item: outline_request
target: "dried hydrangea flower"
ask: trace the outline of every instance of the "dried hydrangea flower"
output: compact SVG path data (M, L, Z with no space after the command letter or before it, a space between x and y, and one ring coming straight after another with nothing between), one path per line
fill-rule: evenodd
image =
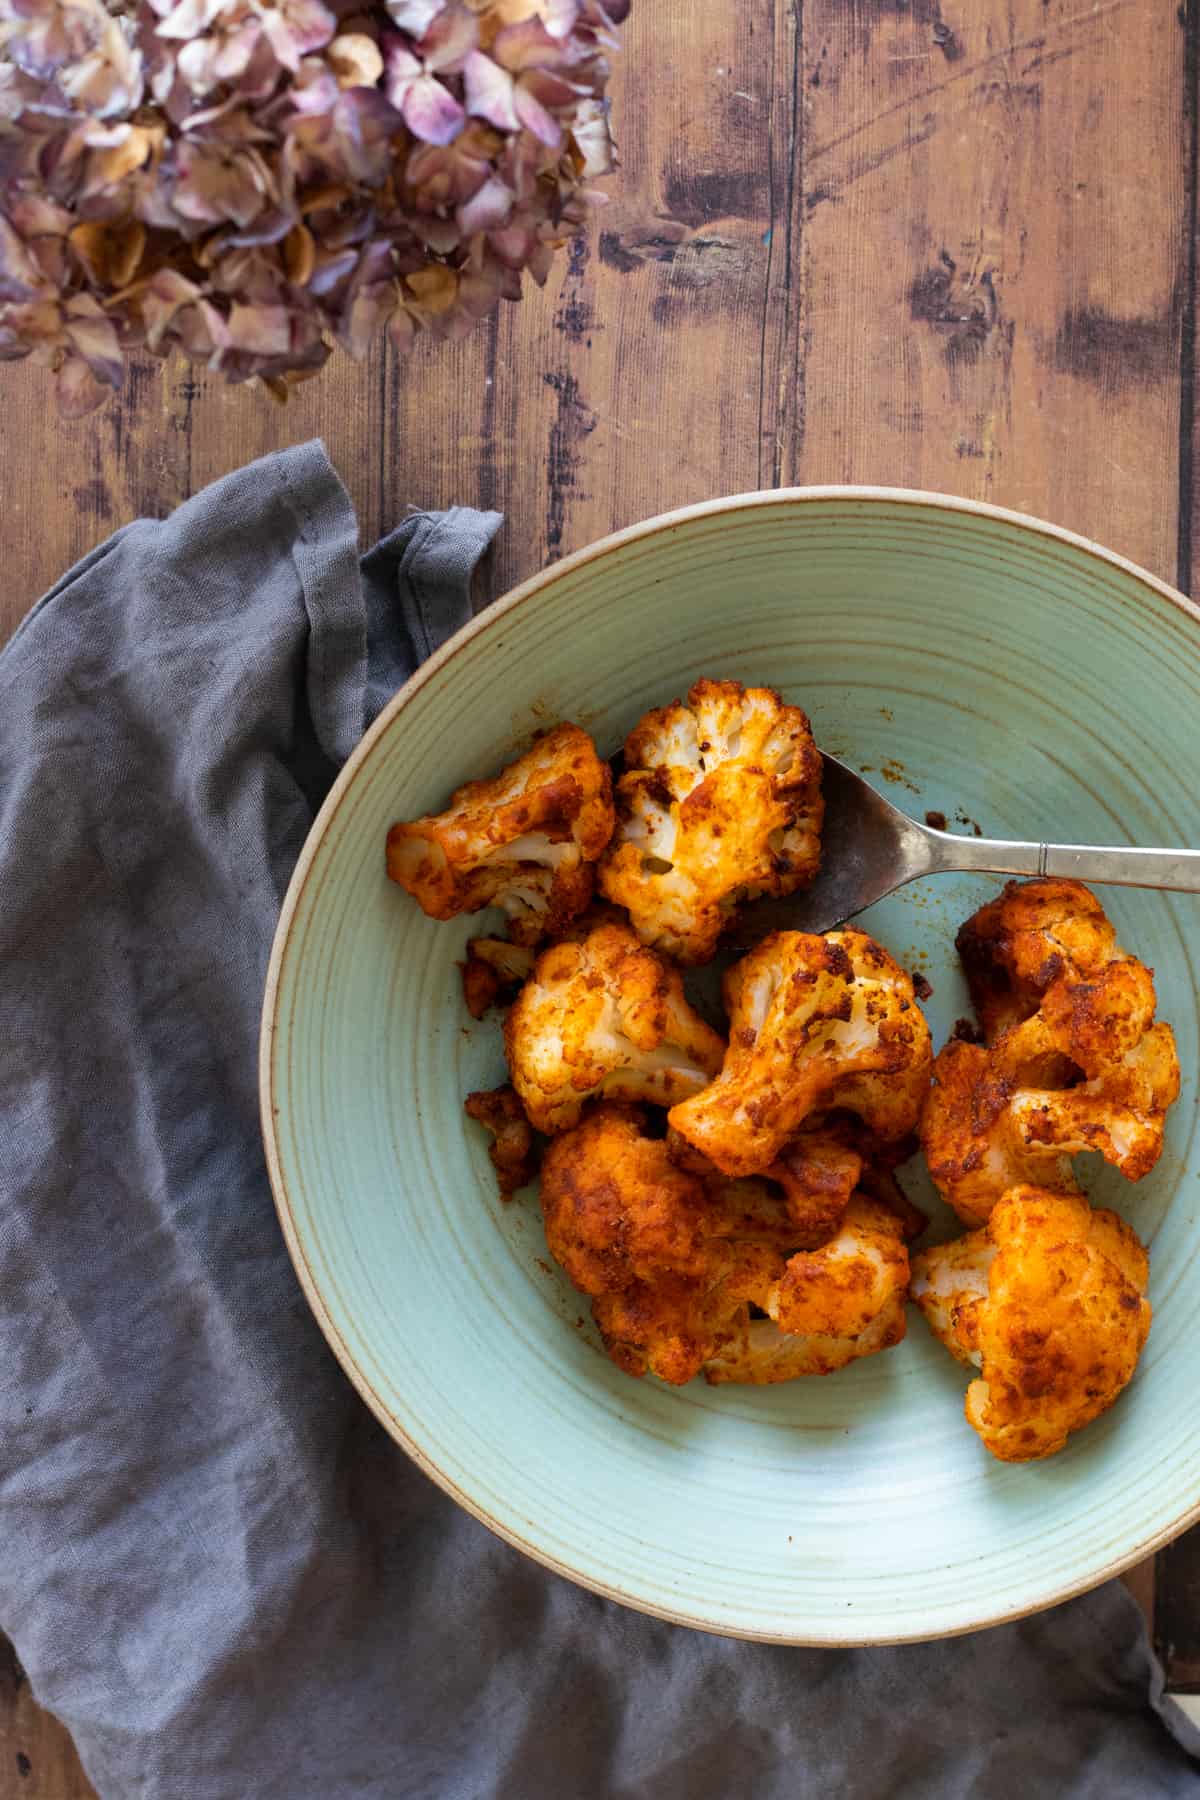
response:
M382 328L403 351L422 333L458 339L503 299L519 299L525 272L544 282L556 252L600 198L587 184L613 166L605 87L628 0L361 0L238 0L0 0L0 361L29 356L56 370L60 408L69 417L89 411L120 383L126 352L181 353L234 381L259 378L277 395L318 371L336 345L359 357Z

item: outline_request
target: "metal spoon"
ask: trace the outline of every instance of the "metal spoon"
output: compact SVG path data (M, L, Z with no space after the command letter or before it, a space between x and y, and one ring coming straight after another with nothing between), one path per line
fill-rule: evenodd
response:
M757 907L750 934L756 940L772 928L821 932L834 928L892 892L925 875L957 871L1069 877L1088 882L1200 893L1200 850L1060 845L959 836L913 821L843 762L824 754L824 788L826 810L820 871L812 885L794 896Z

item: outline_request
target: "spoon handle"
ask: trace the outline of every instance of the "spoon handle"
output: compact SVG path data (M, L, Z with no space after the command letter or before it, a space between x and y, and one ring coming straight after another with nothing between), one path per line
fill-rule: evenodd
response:
M1200 850L1043 844L961 837L931 830L928 835L934 842L934 868L945 871L1009 873L1030 876L1044 875L1071 878L1093 883L1141 887L1200 893Z

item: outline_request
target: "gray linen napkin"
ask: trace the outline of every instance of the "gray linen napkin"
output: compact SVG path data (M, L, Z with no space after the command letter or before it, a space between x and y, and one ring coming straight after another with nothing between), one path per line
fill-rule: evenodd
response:
M262 1161L256 1108L256 1041L261 990L279 901L316 804L372 715L418 660L469 616L470 574L500 519L463 510L414 517L359 563L353 509L318 444L255 463L196 497L163 523L135 522L69 572L0 655L0 1430L0 1611L40 1699L66 1720L103 1800L716 1800L821 1795L870 1797L1191 1795L1200 1790L1188 1725L1168 1701L1135 1606L1118 1584L1036 1618L946 1644L826 1653L738 1644L637 1616L540 1570L455 1508L384 1436L345 1382L310 1318L280 1240Z

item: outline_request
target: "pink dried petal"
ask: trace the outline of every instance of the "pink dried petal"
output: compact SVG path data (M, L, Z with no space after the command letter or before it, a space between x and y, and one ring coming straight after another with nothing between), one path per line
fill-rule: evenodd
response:
M529 201L536 190L538 180L547 157L547 152L537 139L524 132L519 132L505 146L497 160L498 172L523 203Z
M514 94L515 109L521 124L541 142L551 148L557 148L562 139L562 130L556 119L546 109L523 82L516 83Z
M256 247L278 243L285 238L296 223L295 213L290 206L279 206L269 208L259 215L247 226L225 235L224 240L231 248Z
M164 268L153 278L141 297L141 307L147 333L147 346L153 352L157 352L181 307L187 305L200 297L201 289L174 270Z
M307 58L302 61L296 76L289 87L287 98L290 106L300 113L325 113L330 111L338 99L340 83L323 59Z
M418 207L429 210L448 205L457 205L474 194L488 177L490 165L486 155L474 154L470 140L473 127L468 126L450 146L421 145L414 149L405 169L404 181L416 191L415 200Z
M287 0L286 6L278 8L264 6L260 13L262 28L281 66L293 72L297 70L302 56L325 46L333 39L337 24L335 17L319 0Z
M281 306L246 304L235 303L231 308L227 324L227 343L229 347L261 356L280 356L287 353L291 342L291 326L287 309Z
M45 4L38 8L13 9L21 23L16 29L6 32L5 52L16 67L35 80L48 82L61 70L94 51L102 39L109 19L97 0L77 0L77 4Z
M160 38L190 40L204 34L226 8L229 0L177 0L177 4L169 11L156 28L156 33Z
M81 356L72 356L64 362L58 374L56 384L56 399L59 416L68 420L80 419L96 410L107 399L109 388L98 380L86 361Z
M526 264L537 246L537 236L532 226L523 222L517 222L489 233L489 243L502 264L517 270Z
M80 108L97 117L116 117L132 112L140 103L143 91L142 54L129 42L119 22L114 19L107 23L99 43L92 53L77 60L60 73L59 84L64 94Z
M388 97L398 108L412 133L425 142L438 145L448 144L461 131L466 117L463 107L444 85L434 77L422 75L408 84L399 102L390 91Z
M341 91L327 113L294 118L290 126L289 167L295 167L297 157L309 156L321 168L366 186L379 186L386 178L392 162L392 144L401 121L378 89L356 88Z
M248 225L263 209L266 202L262 166L251 152L224 153L219 146L209 149L186 141L180 146L176 178L171 197L174 211L185 219L210 224L230 220L241 226Z
M422 71L422 66L419 60L401 39L393 37L388 39L386 47L385 64L387 77L385 91L393 105L398 105L397 95L402 96L411 82L419 77Z
M43 279L36 263L8 220L0 212L0 302L21 301L34 299L43 287Z
M461 278L459 286L458 303L465 316L476 322L487 316L494 309L502 295L504 284L500 273L494 265L490 264L482 268L466 270Z
M80 294L68 301L65 310L65 335L75 350L85 361L97 379L114 388L121 386L123 371L120 345L114 328L110 320L91 296Z
M562 66L566 56L563 44L550 35L539 18L530 18L520 23L505 27L497 34L492 46L492 57L506 69L515 74L534 68L554 68Z
M456 218L446 219L432 215L416 222L416 228L426 249L440 255L447 255L458 248L462 234Z
M44 195L33 193L16 193L8 196L5 202L11 223L26 242L40 236L64 237L75 222L73 212Z
M478 27L476 19L461 6L447 6L435 20L418 44L418 53L428 72L450 72L459 69L467 55L476 49L478 42Z
M511 216L515 200L513 192L496 176L486 181L473 196L458 208L457 217L459 229L465 238L482 231L490 231L506 224Z
M195 95L206 95L222 83L236 81L247 69L260 35L260 29L256 21L248 21L240 30L227 37L198 37L184 44L176 60L177 69ZM195 127L195 116L188 120L189 127Z
M61 312L57 297L47 297L36 302L22 305L0 306L0 318L3 322L3 341L6 345L5 360L32 353L39 362L52 362L61 351L63 340Z
M215 362L228 342L228 330L220 311L208 300L200 300L196 304L185 307L179 313L179 341L186 354L194 358Z
M544 286L553 267L556 255L556 249L553 243L541 241L537 244L532 252L527 265L529 272L539 287Z
M514 104L515 86L512 76L488 56L476 50L465 59L463 70L467 112L486 119L501 131L515 132L521 128Z
M541 11L543 22L548 33L553 37L563 39L568 38L579 20L580 11L578 0L542 0Z
M577 108L571 126L571 134L583 158L583 175L585 179L594 179L610 173L615 165L615 148L610 129L608 108L605 102L597 100L587 100Z
M522 75L518 82L519 89L530 96L548 110L574 108L580 104L585 92L560 74L549 70L531 70Z
M395 25L417 39L423 36L443 9L444 0L385 0L386 10Z
M309 292L320 297L331 293L340 286L355 269L359 260L355 249L347 249L337 252L326 252L317 256L313 272L307 284Z
M417 334L416 321L407 309L400 307L393 313L388 326L388 336L395 349L401 354L407 354L414 344Z

